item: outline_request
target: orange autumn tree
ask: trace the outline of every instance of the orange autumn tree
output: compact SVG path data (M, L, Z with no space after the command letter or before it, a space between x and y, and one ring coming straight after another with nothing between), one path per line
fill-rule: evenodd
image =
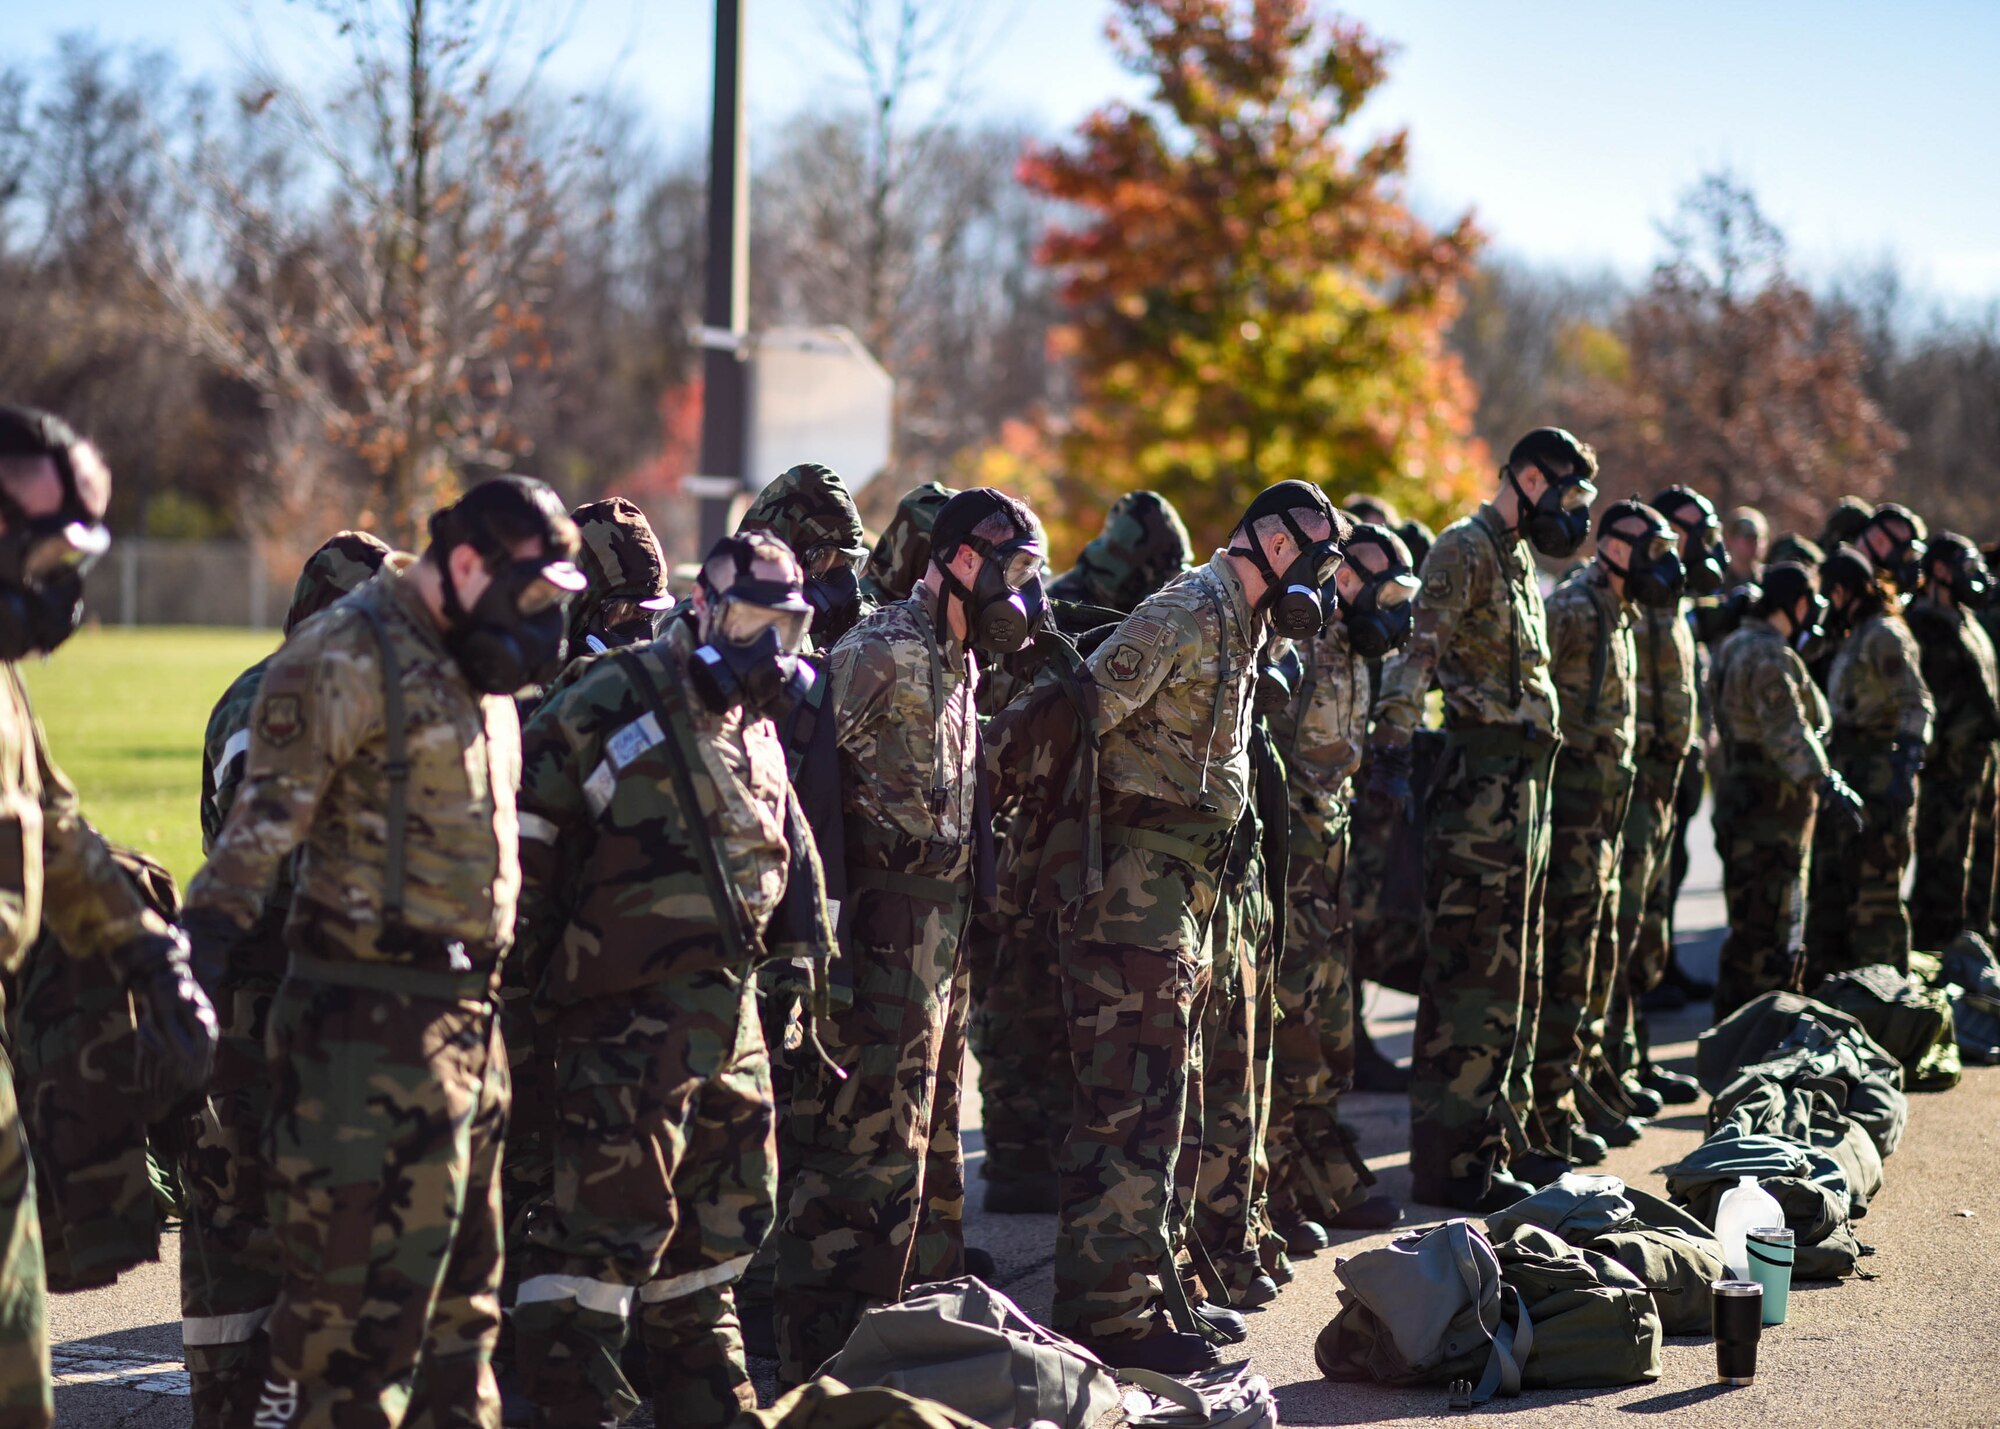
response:
M1052 338L1072 365L1079 398L1059 436L1070 487L1105 503L1120 490L1149 485L1171 496L1199 537L1220 538L1255 489L1284 478L1315 480L1336 496L1374 491L1427 518L1456 512L1486 475L1487 455L1471 432L1475 391L1444 340L1481 236L1468 215L1440 234L1419 221L1405 205L1406 131L1354 149L1345 134L1359 107L1385 78L1388 49L1357 24L1321 18L1308 0L1120 0L1108 30L1123 62L1153 85L1145 102L1097 110L1065 146L1030 148L1019 169L1024 184L1080 213L1047 233L1037 257L1060 272L1070 319Z

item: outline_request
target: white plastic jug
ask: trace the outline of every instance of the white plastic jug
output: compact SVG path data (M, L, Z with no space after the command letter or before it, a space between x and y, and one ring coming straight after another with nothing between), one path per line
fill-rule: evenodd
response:
M1723 1193L1718 1205L1714 1230L1731 1277L1741 1280L1747 1277L1749 1268L1746 1238L1749 1231L1761 1227L1784 1226L1785 1219L1782 1207L1772 1195L1763 1189L1755 1177L1746 1175L1739 1178L1739 1184Z

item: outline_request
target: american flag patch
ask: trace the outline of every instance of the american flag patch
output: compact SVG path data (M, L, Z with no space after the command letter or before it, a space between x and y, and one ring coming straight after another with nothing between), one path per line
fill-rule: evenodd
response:
M1150 646L1157 646L1167 634L1167 628L1149 617L1134 614L1126 619L1118 632L1121 637L1140 641Z

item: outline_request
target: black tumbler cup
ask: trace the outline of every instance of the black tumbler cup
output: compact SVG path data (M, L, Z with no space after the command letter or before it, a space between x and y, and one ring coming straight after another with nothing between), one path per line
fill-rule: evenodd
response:
M1754 1281L1721 1280L1712 1283L1714 1337L1716 1346L1719 1384L1743 1387L1752 1383L1755 1377L1757 1349L1761 1329L1763 1285Z

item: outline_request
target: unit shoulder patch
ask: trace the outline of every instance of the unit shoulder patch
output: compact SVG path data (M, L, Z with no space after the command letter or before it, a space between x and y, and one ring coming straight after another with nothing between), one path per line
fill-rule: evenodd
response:
M304 732L306 725L303 701L298 694L282 691L275 693L267 693L260 702L258 713L258 732L271 746L284 748L296 741Z

